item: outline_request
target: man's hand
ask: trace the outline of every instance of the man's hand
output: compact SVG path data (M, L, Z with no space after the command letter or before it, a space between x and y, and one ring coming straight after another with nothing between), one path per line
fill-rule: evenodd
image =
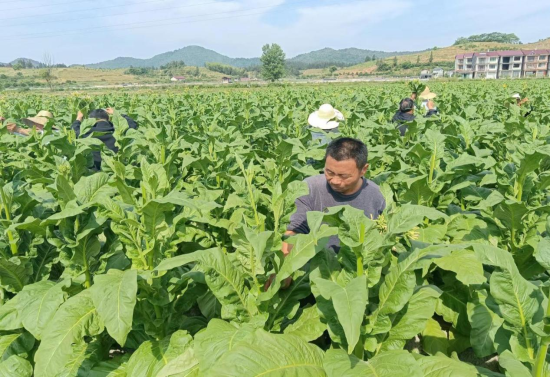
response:
M112 108L106 108L105 110L109 115L113 115L115 110Z
M6 125L7 130L12 133L14 132L18 132L17 131L18 128L17 128L16 124L10 124Z
M82 122L83 118L84 118L84 114L80 111L78 111L76 119L77 120L81 122Z
M525 98L522 100L521 100L519 104L520 104L520 106L530 101L529 100L527 97Z
M0 123L6 120L5 119L4 117L0 115Z

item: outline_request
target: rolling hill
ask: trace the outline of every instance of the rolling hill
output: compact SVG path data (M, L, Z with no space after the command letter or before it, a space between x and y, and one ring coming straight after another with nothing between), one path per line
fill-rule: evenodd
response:
M140 68L151 67L157 68L170 62L183 60L189 66L203 66L209 62L214 62L229 65L236 67L243 68L261 64L259 58L231 58L208 49L198 46L188 46L181 49L157 55L149 59L139 59L128 57L121 57L111 60L94 64L85 65L86 67L93 68L112 69L127 68L131 66Z
M450 46L436 49L428 50L421 52L398 56L397 61L398 65L405 62L416 64L417 62L421 65L428 65L431 55L433 54L432 66L441 65L451 65L455 60L457 54L468 52L477 52L501 50L514 50L521 49L525 50L536 49L550 49L550 38L536 42L517 45L519 44L511 44L492 42L476 42ZM376 63L372 62L368 62L345 68L338 71L338 73L346 74L349 73L372 73L376 71ZM393 57L389 57L385 59L387 63L393 64ZM417 67L414 70L419 72Z
M127 68L131 66L136 67L153 67L157 68L170 62L182 60L189 66L203 66L207 63L219 63L241 68L245 68L260 65L260 58L232 58L199 46L189 46L178 50L157 55L149 59L138 59L130 57L120 57L113 60L87 65L90 68L113 69ZM293 63L311 64L328 63L347 66L364 62L366 57L370 57L374 55L378 58L383 58L391 56L410 54L413 52L390 52L376 51L352 48L337 50L329 48L302 54L286 60Z
M330 48L326 48L305 54L301 54L287 61L307 64L324 63L326 62L331 63L347 65L354 64L359 64L364 62L366 57L376 56L376 58L383 58L411 54L415 52L391 52L377 51L354 48L350 48L337 50Z

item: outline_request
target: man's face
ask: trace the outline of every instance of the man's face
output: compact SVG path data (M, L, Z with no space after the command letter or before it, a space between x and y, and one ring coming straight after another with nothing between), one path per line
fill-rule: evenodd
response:
M354 159L350 159L341 161L336 160L330 156L327 156L325 167L325 176L331 188L337 192L346 195L352 194L358 191L361 187L362 183L362 179L368 168L368 164L361 169L358 168Z

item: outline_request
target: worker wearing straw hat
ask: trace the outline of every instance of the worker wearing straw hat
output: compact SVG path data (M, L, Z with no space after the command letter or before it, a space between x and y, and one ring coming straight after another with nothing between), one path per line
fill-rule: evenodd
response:
M35 116L22 119L21 121L30 128L23 128L19 127L14 123L9 124L6 126L9 132L22 136L29 136L33 128L42 134L44 128L53 117L52 113L48 111L42 110Z
M437 94L430 91L429 87L426 87L424 91L419 95L419 97L422 101L422 106L429 114L429 116L433 115L437 113L437 109L434 104L433 101L437 96Z
M329 104L324 104L316 111L309 115L308 121L312 135L313 140L320 140L321 145L327 145L332 138L327 135L330 134L336 136L339 132L339 122L344 121L344 117L342 113Z

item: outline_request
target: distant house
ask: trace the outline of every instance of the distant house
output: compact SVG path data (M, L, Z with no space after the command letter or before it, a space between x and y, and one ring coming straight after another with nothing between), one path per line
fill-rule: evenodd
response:
M250 82L250 78L246 77L243 77L238 81L243 82Z
M222 83L225 84L230 84L232 83L232 79L228 77L223 77L222 79Z
M442 68L438 67L437 67L433 69L432 74L433 78L437 78L444 77L444 70Z
M171 79L172 82L176 82L185 81L186 79L185 77L181 76L173 76Z
M428 71L430 70L422 70L420 75L420 79L428 79L432 78L432 74Z

